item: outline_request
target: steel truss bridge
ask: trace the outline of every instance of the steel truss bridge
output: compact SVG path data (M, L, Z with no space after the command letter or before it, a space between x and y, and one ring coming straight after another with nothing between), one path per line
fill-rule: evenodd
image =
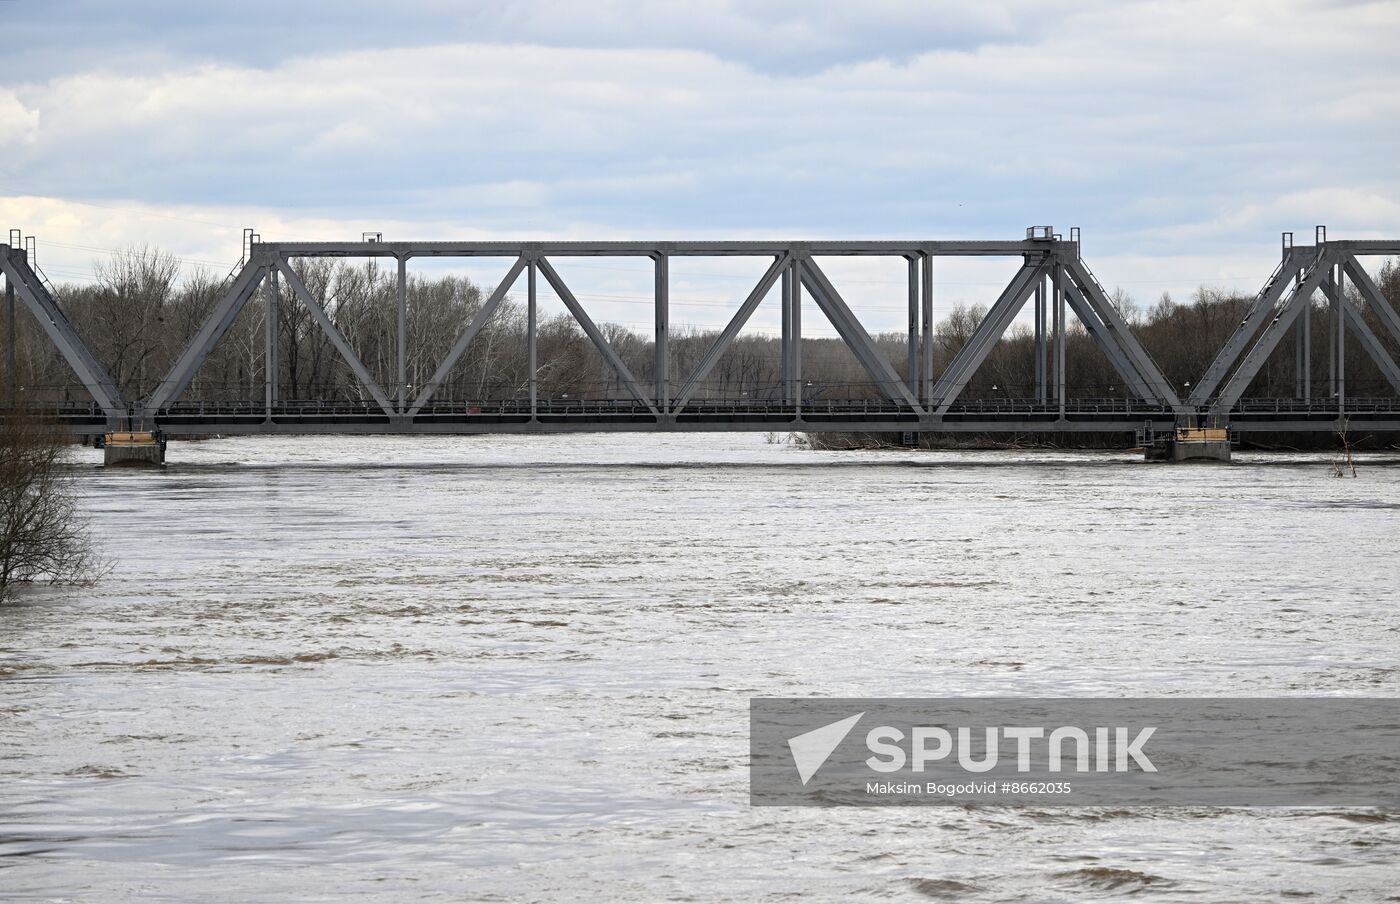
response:
M1312 245L1295 245L1285 232L1280 262L1254 300L1245 318L1184 399L1164 377L1081 257L1078 229L1067 240L1048 227L1033 227L1021 241L386 242L264 242L246 230L244 260L234 270L218 303L154 391L144 399L127 399L63 313L17 232L0 249L10 329L9 378L13 387L16 297L33 315L91 396L91 403L60 406L56 415L76 434L143 429L169 435L280 433L544 433L598 431L721 431L1050 432L1125 431L1148 435L1194 425L1224 426L1234 431L1400 430L1400 368L1345 293L1346 282L1396 340L1400 340L1400 319L1357 258L1400 254L1400 241L1328 241L1321 226ZM388 258L397 261L397 384L387 389L376 381L291 264L298 258ZM412 393L407 378L408 349L406 264L412 258L506 258L512 261L498 285L463 329L431 379ZM550 262L578 257L649 258L654 266L655 381L639 382ZM671 380L668 263L675 257L740 257L765 258L771 263L691 373ZM528 398L500 401L443 399L438 390L469 346L523 276L527 301ZM616 375L623 397L600 401L540 397L537 384L537 286L542 276ZM828 256L905 258L908 275L907 379L897 373L818 262ZM335 347L364 388L364 402L286 401L277 386L279 280ZM961 350L938 373L934 365L933 261L950 256L1021 258L1021 265ZM782 301L781 399L697 399L697 391L775 285ZM186 401L181 396L245 305L267 305L263 398L221 402ZM804 291L815 302L878 390L879 399L838 400L803 398L801 301ZM1031 399L962 400L972 377L1028 301L1034 308L1035 392ZM1070 313L1080 321L1125 383L1125 398L1066 398L1065 333ZM1289 331L1294 333L1298 380L1294 398L1247 399L1244 392ZM1384 399L1347 398L1342 362L1348 332L1365 349L1398 396ZM1330 395L1312 399L1310 317L1301 317L1320 292L1329 306Z

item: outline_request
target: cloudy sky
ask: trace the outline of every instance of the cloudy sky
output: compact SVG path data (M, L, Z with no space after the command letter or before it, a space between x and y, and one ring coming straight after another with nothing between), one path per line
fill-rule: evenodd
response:
M1018 238L1031 223L1084 228L1085 254L1103 282L1150 304L1164 289L1183 299L1198 285L1255 290L1274 266L1279 232L1327 224L1332 237L1400 236L1400 3L990 2L751 0L744 2L260 2L207 4L176 0L0 0L8 56L0 82L0 221L40 237L42 263L54 279L86 280L104 250L148 243L219 270L238 258L240 228L255 225L266 239L354 239L368 229L390 238ZM1014 263L941 266L939 301L990 301ZM858 302L899 317L899 263L845 275ZM628 299L626 266L592 275L593 304L606 319L647 319ZM712 308L695 307L684 320L722 322L725 276L740 294L747 275L732 268L686 282Z

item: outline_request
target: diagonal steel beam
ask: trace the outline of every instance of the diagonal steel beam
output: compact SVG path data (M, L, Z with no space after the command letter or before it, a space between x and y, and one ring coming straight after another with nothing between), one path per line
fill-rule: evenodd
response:
M1347 274L1366 300L1371 309L1386 326L1396 340L1400 341L1400 318L1367 272L1356 259L1354 255L1348 254L1344 261L1344 267Z
M1178 413L1185 413L1185 408L1175 391L1109 299L1081 259L1073 258L1065 264L1072 281L1083 291L1086 300L1103 322L1117 344L1146 383L1150 393L1143 398L1150 398L1167 405Z
M1135 396L1149 400L1155 396L1145 379L1127 357L1113 335L1099 318L1072 280L1066 278L1062 284L1066 302L1078 318L1087 328L1114 368L1128 384Z
M642 389L630 371L577 300L547 259L541 255L538 259L538 266L559 297L635 399L647 405L653 415L659 418L660 414L651 400Z
M1346 321L1352 328L1364 348L1376 364L1382 374L1396 391L1400 394L1400 367L1384 349L1379 340L1366 322L1362 314L1351 305L1343 301L1341 306Z
M397 413L382 389L370 374L341 332L329 318L325 311L316 301L298 275L293 271L285 257L278 255L276 259L276 265L317 324L332 342L365 388L369 391L386 415L394 417Z
M1300 248L1289 248L1278 266L1250 306L1244 319L1212 361L1205 372L1195 384L1186 404L1194 408L1201 408L1214 394L1262 324L1271 316L1274 306L1287 287L1291 277L1303 263Z
M1299 314L1311 303L1311 298L1331 268L1332 256L1324 253L1311 262L1309 269L1262 332L1211 405L1211 414L1221 416L1228 412L1243 394Z
M941 415L947 412L1013 320L1038 281L1049 271L1049 258L1045 256L1033 259L1028 254L1025 261L964 346L952 360L943 375L934 386L930 405L937 403L936 415Z
M523 256L516 259L504 278L472 318L451 349L439 365L432 377L418 395L407 414L411 418L417 415L425 404L431 400L469 345L494 314L526 266L528 261Z
M700 385L730 347L740 331L769 292L778 278L790 264L791 254L778 255L721 333L706 352L691 375L683 385L674 402L672 413L677 413L686 405Z
M231 326L246 303L253 295L269 268L263 260L250 260L239 272L228 290L204 322L167 375L143 404L148 413L153 413L178 400L213 349Z
M22 252L14 252L7 247L0 251L0 265L10 286L27 307L96 402L110 418L127 415L126 403L112 377L91 352L35 272L30 267Z
M814 300L832 323L845 343L886 397L897 404L904 404L921 416L925 413L906 383L901 379L816 262L810 258L805 259L802 271L802 282L812 294Z

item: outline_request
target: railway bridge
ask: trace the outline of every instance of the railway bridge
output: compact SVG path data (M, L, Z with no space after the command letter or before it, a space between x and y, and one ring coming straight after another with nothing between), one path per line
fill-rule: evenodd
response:
M245 229L244 257L225 280L217 303L154 390L142 398L124 397L116 382L67 317L35 260L35 245L14 231L0 249L8 326L7 378L14 400L16 307L27 309L73 371L87 398L80 401L30 400L75 434L109 439L108 461L163 458L165 438L208 434L307 433L545 433L599 431L757 431L937 433L1125 432L1146 443L1203 438L1199 430L1226 431L1213 438L1256 431L1400 431L1400 365L1365 317L1400 343L1400 319L1362 263L1364 258L1400 254L1400 241L1328 240L1322 226L1306 246L1284 233L1280 261L1205 372L1180 392L1165 377L1081 256L1078 229L1066 238L1049 227L1034 227L1013 241L627 241L461 242L443 241L267 242ZM306 258L386 259L397 264L397 381L387 386L376 380L293 265ZM468 320L426 384L408 383L407 262L422 258L505 259L501 281ZM654 271L652 377L639 380L556 270L554 260L578 258L646 258ZM671 357L669 262L696 257L747 257L768 265L692 370L680 374ZM524 282L528 375L514 398L449 398L442 391L445 380L506 298ZM935 361L933 267L943 257L1019 258L1020 266L960 350L947 361ZM558 397L540 392L538 290L545 281L614 373L617 392L601 400ZM907 357L892 363L822 266L829 257L902 257L907 266ZM352 370L363 392L355 400L285 399L279 379L278 306L299 304ZM781 385L771 392L723 397L699 389L764 300L776 292L781 312ZM245 307L266 305L262 398L186 400L191 382ZM803 380L803 294L820 309L870 381L858 398L813 397ZM968 383L1028 303L1034 315L1034 389L1027 398L964 399ZM1121 378L1125 392L1111 399L1067 396L1065 334L1071 316L1081 324ZM1256 398L1246 394L1268 358L1291 335L1296 349L1297 389L1291 398ZM1348 396L1343 361L1348 335L1372 358L1391 391L1380 398ZM1320 297L1328 312L1329 393L1312 396L1310 312Z

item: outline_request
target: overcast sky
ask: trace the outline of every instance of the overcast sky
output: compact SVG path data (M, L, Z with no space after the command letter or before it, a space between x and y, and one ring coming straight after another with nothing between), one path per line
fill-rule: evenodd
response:
M150 243L218 270L238 258L240 227L255 225L266 239L354 239L369 229L391 238L1016 238L1032 223L1084 228L1085 255L1102 280L1150 304L1164 289L1183 299L1199 284L1254 291L1274 266L1279 231L1327 224L1332 237L1400 237L1400 3L1005 3L773 0L726 3L251 2L0 0L7 55L0 96L0 220L40 237L41 262L55 279L87 279L101 250ZM1017 262L940 266L940 302L989 301ZM843 272L857 301L899 316L899 263ZM628 305L626 267L589 283L601 318L646 321L645 310ZM726 298L722 280L694 277L698 300ZM719 304L682 317L700 324L724 319ZM748 273L729 268L738 297Z

